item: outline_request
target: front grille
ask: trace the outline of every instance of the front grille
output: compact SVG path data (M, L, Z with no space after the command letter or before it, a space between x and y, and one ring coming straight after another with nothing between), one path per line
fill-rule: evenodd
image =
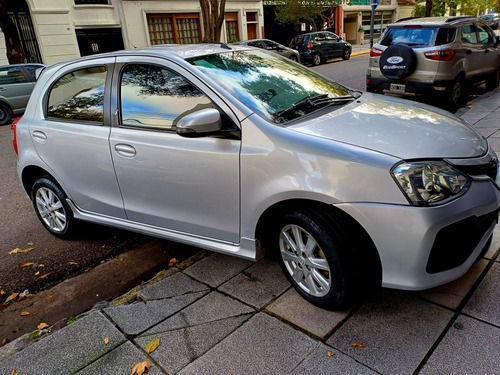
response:
M457 267L464 263L472 253L493 223L497 222L499 212L495 211L479 217L476 216L465 219L450 225L440 230L437 235L428 260L426 271L431 274L440 272Z
M498 160L495 156L489 163L485 164L468 166L454 165L455 168L464 173L471 176L475 176L486 175L490 177L494 182L497 176L498 166Z

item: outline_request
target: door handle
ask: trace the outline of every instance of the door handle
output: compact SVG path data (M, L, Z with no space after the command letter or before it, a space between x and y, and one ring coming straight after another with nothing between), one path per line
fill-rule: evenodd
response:
M113 147L118 155L128 158L132 158L136 156L136 149L133 147L129 145L125 144L117 144Z
M41 131L33 131L32 135L35 141L42 143L46 141L47 139L47 137L45 133Z

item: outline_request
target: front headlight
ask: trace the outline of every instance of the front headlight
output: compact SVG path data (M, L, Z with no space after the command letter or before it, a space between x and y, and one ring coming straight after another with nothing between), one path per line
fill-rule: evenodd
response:
M439 161L420 161L416 162L404 162L395 166L391 172L393 177L412 204L421 206L442 204L456 198L464 193L467 189L470 183L470 179L466 176L445 162Z

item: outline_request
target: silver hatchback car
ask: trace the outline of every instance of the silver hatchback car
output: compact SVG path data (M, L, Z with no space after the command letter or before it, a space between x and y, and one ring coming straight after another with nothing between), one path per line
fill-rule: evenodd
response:
M500 202L497 157L484 138L467 124L447 112L424 105L351 90L274 53L248 47L211 44L154 47L92 56L47 67L40 76L24 117L13 125L19 176L41 222L53 235L68 236L80 220L131 230L253 260L261 258L264 250L277 254L283 270L292 285L306 300L325 308L337 308L353 302L377 286L414 290L429 288L459 278L489 248Z

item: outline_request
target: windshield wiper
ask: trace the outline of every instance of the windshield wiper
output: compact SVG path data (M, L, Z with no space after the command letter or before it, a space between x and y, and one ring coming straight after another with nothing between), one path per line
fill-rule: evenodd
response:
M311 111L327 106L331 104L343 104L355 100L360 96L349 95L337 97L329 97L328 94L315 95L317 96L308 97L297 102L288 108L274 114L274 118L285 118L297 111L304 111L308 109Z

